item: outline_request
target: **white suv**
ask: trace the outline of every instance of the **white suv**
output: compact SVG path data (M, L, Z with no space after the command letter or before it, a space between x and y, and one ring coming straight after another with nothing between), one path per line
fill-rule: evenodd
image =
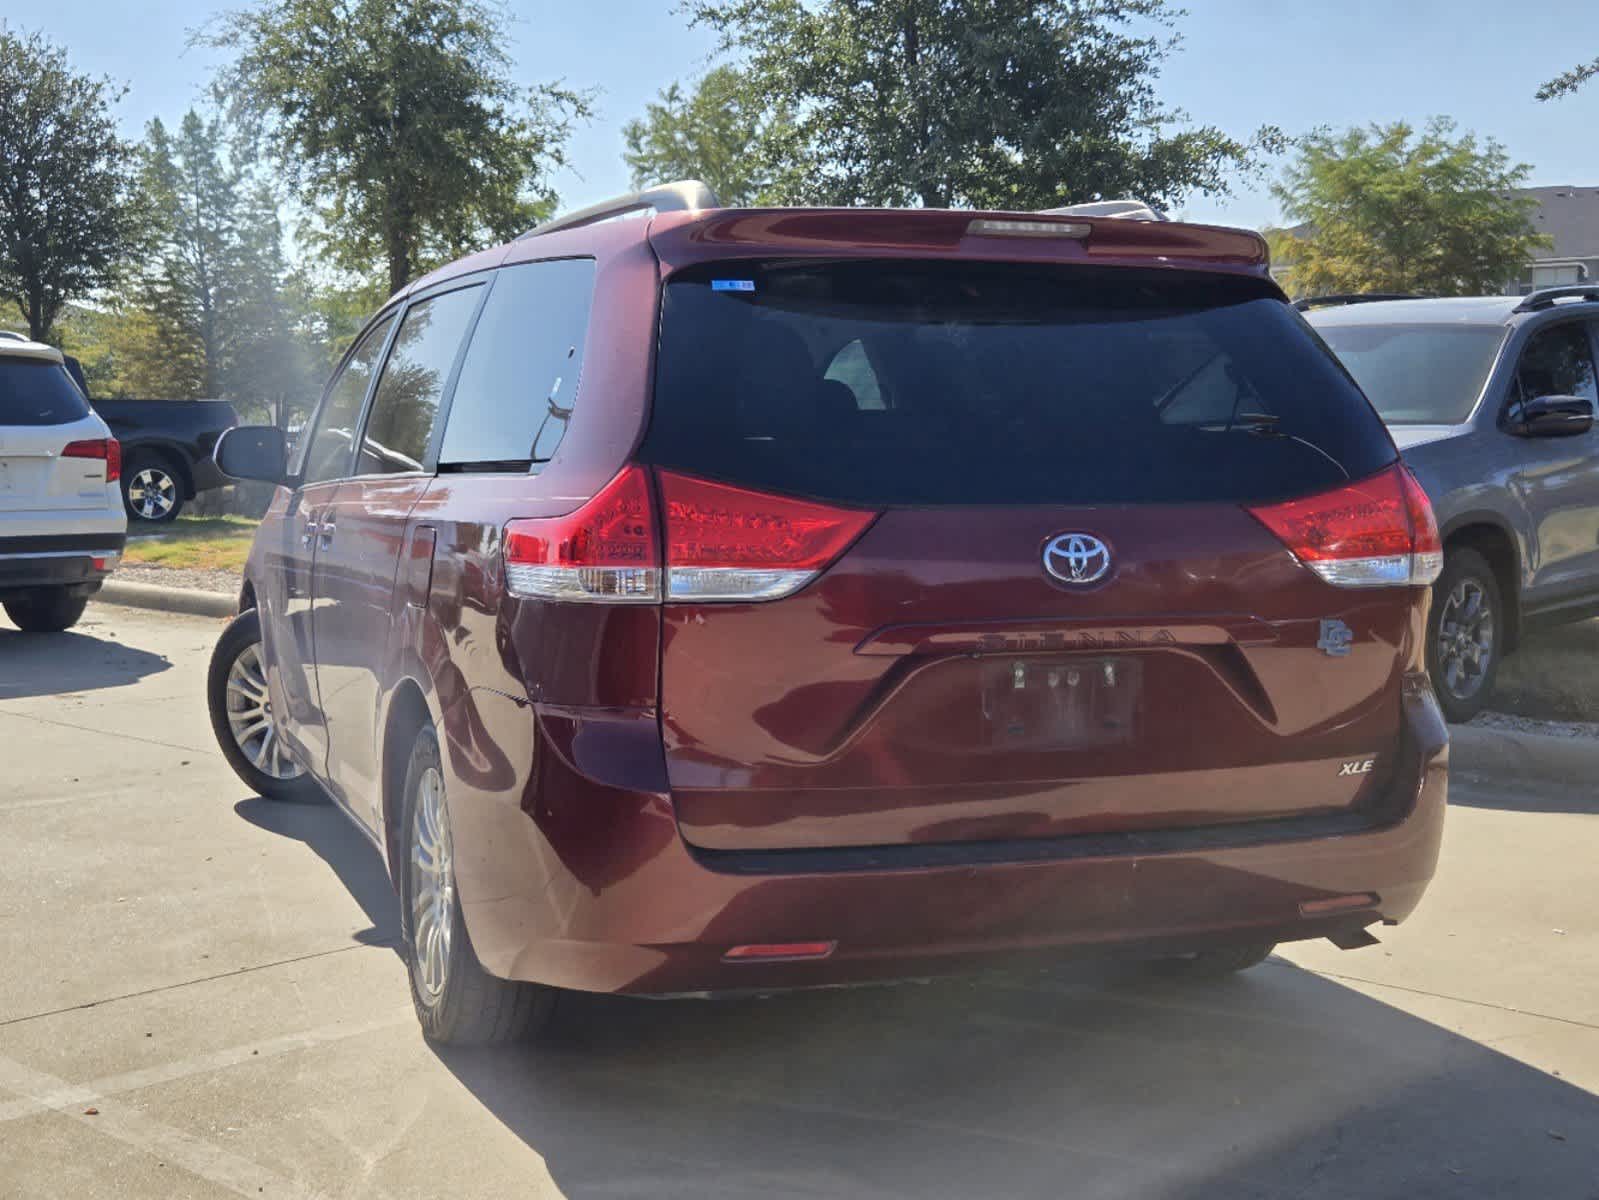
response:
M121 447L65 369L62 353L50 346L0 334L0 601L11 620L25 632L55 632L76 623L88 600L119 562L126 537L126 518L119 487Z

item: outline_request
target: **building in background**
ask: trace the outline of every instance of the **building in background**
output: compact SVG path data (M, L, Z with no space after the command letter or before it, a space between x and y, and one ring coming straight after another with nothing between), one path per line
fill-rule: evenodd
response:
M1538 288L1592 282L1599 283L1599 186L1553 186L1520 189L1521 193L1535 198L1539 205L1533 217L1534 229L1551 237L1554 246L1536 251L1520 278L1506 285L1505 295L1525 295Z

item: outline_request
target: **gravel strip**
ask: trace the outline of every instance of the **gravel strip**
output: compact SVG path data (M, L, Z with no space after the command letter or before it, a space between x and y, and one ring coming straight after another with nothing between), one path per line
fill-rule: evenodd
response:
M1511 732L1538 734L1546 736L1574 739L1599 739L1599 723L1589 722L1542 720L1495 712L1483 712L1469 722L1472 726Z
M176 568L148 565L123 565L111 576L116 580L164 587L213 592L236 596L243 579L238 573L226 570Z

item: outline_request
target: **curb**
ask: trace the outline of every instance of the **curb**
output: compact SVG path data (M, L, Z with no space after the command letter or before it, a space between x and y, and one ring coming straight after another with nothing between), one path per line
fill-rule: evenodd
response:
M1466 778L1481 778L1499 781L1539 781L1574 786L1599 787L1599 739L1559 736L1465 725L1450 726L1450 773Z
M92 599L97 602L146 609L217 618L231 618L237 612L237 599L227 594L120 581L112 579L105 582Z

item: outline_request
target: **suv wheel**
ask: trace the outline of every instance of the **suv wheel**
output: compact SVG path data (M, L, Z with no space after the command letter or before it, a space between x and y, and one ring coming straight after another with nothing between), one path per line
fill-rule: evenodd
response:
M272 713L262 656L258 611L251 609L238 614L219 638L210 662L207 681L207 698L213 732L226 759L245 784L264 798L286 801L324 801L322 790L290 755L281 741Z
M1247 970L1265 961L1275 949L1274 942L1257 942L1203 951L1175 960L1175 966L1182 975L1195 978L1217 978Z
M554 1005L554 991L536 984L504 980L486 973L477 958L464 923L455 881L451 835L437 735L430 724L418 733L405 776L399 873L407 964L414 1006L426 1038L446 1044L489 1044L513 1041L532 1034L547 1022Z
M66 588L39 588L15 594L5 600L3 606L9 618L24 632L37 633L60 632L75 624L81 617L88 601L88 595Z
M1483 709L1491 692L1503 645L1503 608L1498 580L1486 559L1475 550L1461 549L1449 552L1442 573L1433 590L1427 637L1427 666L1440 706L1450 723L1466 722Z
M134 453L123 467L123 494L129 519L151 523L164 523L176 518L183 505L183 495L180 480L165 460L155 455Z

